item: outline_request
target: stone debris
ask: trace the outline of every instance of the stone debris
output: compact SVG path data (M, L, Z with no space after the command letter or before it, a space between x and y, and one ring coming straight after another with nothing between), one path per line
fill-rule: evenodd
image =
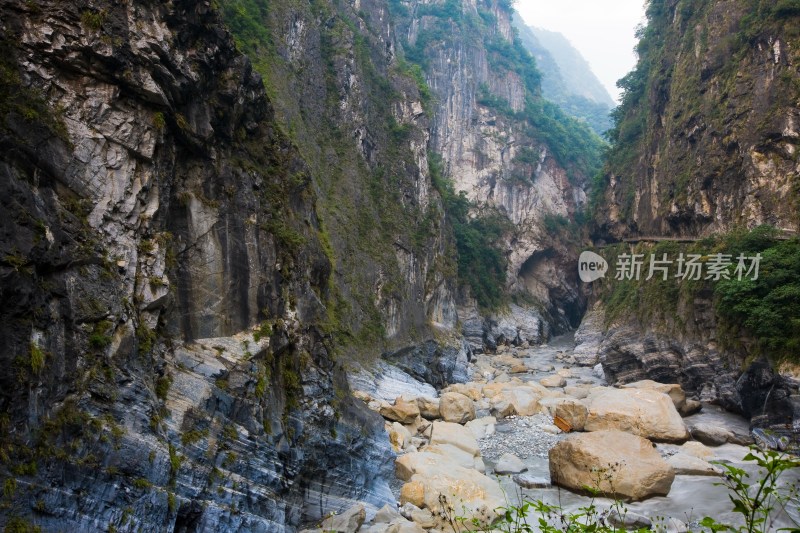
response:
M475 419L476 412L473 399L459 392L446 392L440 396L440 412L441 416L445 421L459 424L463 424Z
M505 453L500 458L494 468L494 472L499 475L516 474L526 471L528 469L521 459L515 455L510 453Z
M419 408L415 398L413 401L402 397L397 397L393 405L386 405L380 408L380 413L384 418L404 424L408 424L413 423L420 414Z
M551 486L551 481L547 478L537 476L527 473L522 473L513 476L512 479L516 484L525 489L542 488L546 488Z
M691 434L693 438L702 443L709 446L719 446L728 442L733 438L733 433L727 429L704 423L699 423L691 428Z
M667 459L667 463L674 469L676 474L683 475L718 476L722 476L723 472L720 468L715 466L700 458L688 454L680 453L676 453Z
M326 519L322 523L322 530L326 532L335 533L356 533L364 522L366 518L366 510L363 504L356 504L341 514L332 516Z
M401 396L387 402L385 395L359 392L354 395L384 416L391 444L399 456L395 464L400 511L385 506L360 530L369 533L433 533L448 530L443 508L458 507L458 515L485 523L494 516L493 509L506 503L496 476L507 476L522 489L546 488L556 484L580 492L587 486L595 486L603 492L611 492L608 482L613 477L613 492L626 499L637 500L668 493L676 475L720 475L720 469L708 462L713 456L712 450L698 441L685 442L690 434L680 414L699 411L700 403L686 396L680 385L644 380L615 388L604 385L602 367L579 366L569 351L543 346L532 352L544 354L557 364L528 357L532 350L499 346L496 355L476 355L471 364L473 381L450 385L436 395ZM723 428L695 423L690 435L707 442L734 442L745 438ZM652 519L629 512L620 516L612 509L606 511L610 523L623 527L649 527ZM593 361L591 354L583 352L580 359L585 365ZM679 520L669 523L670 531L681 531ZM554 424L556 417L569 433L565 433ZM548 464L550 477L537 471ZM577 366L558 366L558 362Z

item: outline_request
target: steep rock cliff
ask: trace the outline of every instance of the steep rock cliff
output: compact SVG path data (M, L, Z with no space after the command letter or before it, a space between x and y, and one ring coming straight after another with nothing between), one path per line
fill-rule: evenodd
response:
M634 71L620 81L625 91L613 136L616 146L609 156L599 204L608 207L598 211L599 235L618 237L629 235L707 235L740 226L753 227L762 223L797 232L800 186L800 168L797 161L800 88L797 65L800 60L800 37L797 31L797 9L790 4L742 0L703 2L670 0L650 3L647 23L637 49L641 59Z
M210 3L181 1L161 4L146 1L85 3L3 1L2 9L2 242L2 361L5 368L0 395L5 523L32 523L46 530L219 530L280 531L344 506L348 497L380 504L390 498L384 471L391 457L379 418L350 400L342 367L334 362L329 313L331 263L317 212L311 170L278 122L259 77L236 48Z
M754 424L796 433L800 428L800 398L793 347L796 343L797 298L796 294L798 207L800 168L797 161L800 96L798 10L793 3L726 0L703 2L668 0L648 4L648 25L640 31L638 66L620 82L625 91L612 134L614 144L594 193L594 241L600 245L624 238L683 236L696 242L622 244L598 250L611 261L623 253L641 253L646 262L651 254L675 261L681 253L697 253L706 268L711 253L733 254L730 276L739 253L764 255L760 280L726 281L702 279L698 281L675 279L675 262L668 280L646 280L646 263L640 280L614 280L595 283L593 300L602 300L607 314L600 354L608 377L623 382L646 378L679 382L705 400L716 401L751 418ZM775 226L777 234L763 227L746 232L761 225Z
M464 2L445 1L432 4L414 1L398 1L390 4L397 19L404 56L421 66L435 101L430 144L431 150L441 155L446 176L452 180L455 190L474 203L476 213L497 211L510 221L511 227L500 246L507 259L506 288L523 306L513 308L516 322L535 322L539 316L546 327L561 330L577 324L585 305L571 262L576 252L566 227L580 214L586 201L585 185L599 158L600 142L585 126L576 122L541 97L540 75L518 38L512 24L513 13L507 2L483 0ZM475 312L462 307L462 322L474 323ZM499 335L496 329L503 316L492 319L488 340Z
M428 160L428 118L424 91L406 65L396 60L394 27L385 1L367 0L353 4L318 0L304 5L288 2L228 2L221 9L241 48L248 53L261 73L280 119L311 168L313 183L318 192L317 205L334 268L330 327L349 358L358 353L368 360L383 350L398 349L430 338L433 331L452 331L456 323L454 280L445 275L444 258L449 254L450 234L446 229L440 200L431 183Z

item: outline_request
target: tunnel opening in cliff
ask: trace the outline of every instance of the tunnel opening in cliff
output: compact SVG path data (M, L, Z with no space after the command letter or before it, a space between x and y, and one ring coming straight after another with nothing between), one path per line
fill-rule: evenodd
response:
M519 282L526 296L542 304L552 326L552 333L559 334L575 329L579 326L587 309L586 296L580 291L575 259L550 247L533 253L522 264L518 273Z

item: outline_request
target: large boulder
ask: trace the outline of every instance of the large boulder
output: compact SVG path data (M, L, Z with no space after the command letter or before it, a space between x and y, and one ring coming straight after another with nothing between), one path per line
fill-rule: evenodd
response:
M517 474L526 471L528 468L519 457L510 453L504 453L499 459L494 468L495 473L500 475Z
M389 420L398 422L402 424L410 424L414 422L420 414L416 399L409 400L399 396L395 401L394 405L386 405L380 408L380 414L385 418Z
M364 522L366 517L366 510L363 504L356 504L341 514L332 516L324 520L321 525L323 531L333 533L356 533Z
M572 399L565 399L555 405L554 416L559 417L569 423L573 431L583 431L588 417L588 410L582 402Z
M404 455L396 460L396 474L401 480L419 483L423 488L423 507L429 510L436 518L438 528L445 530L450 527L441 514L443 505L448 507L450 515L456 515L466 518L468 524L474 518L485 524L491 523L497 516L494 510L506 504L505 496L498 482L475 470L465 468L441 455L423 452Z
M558 388L566 386L567 383L566 378L560 375L553 375L540 379L540 384L546 387L551 388Z
M681 475L719 476L723 474L721 469L700 458L684 453L676 453L667 459L668 464L673 468L676 474Z
M410 481L401 486L400 499L400 504L403 505L410 503L418 507L424 506L424 485L417 481Z
M519 385L517 386L504 388L497 394L491 398L492 411L495 416L503 417L515 414L521 416L531 416L539 412L539 401L541 396L536 389L526 386Z
M617 430L624 431L656 441L667 442L682 442L687 440L689 436L687 429L671 398L666 394L648 389L623 389L603 388L594 390L586 400L588 412L584 431Z
M451 444L434 444L424 448L424 452L437 454L446 457L456 463L465 468L475 468L475 455Z
M679 410L680 414L684 417L690 416L702 410L703 406L702 402L689 398L687 398L683 406Z
M636 501L655 496L663 496L668 494L675 476L673 469L666 463L648 440L638 436L615 430L573 434L555 445L549 452L549 466L553 483L575 491L596 490L607 496Z
M466 383L460 383L451 385L442 391L443 393L453 392L460 393L468 397L474 401L480 400L483 396L482 394L483 384L474 382L470 382Z
M641 380L635 382L623 385L622 388L632 388L652 390L667 394L671 399L676 409L680 412L684 409L686 402L686 396L680 384L665 384L650 380Z
M447 422L462 424L475 419L476 412L473 400L469 397L458 392L446 392L440 396L440 413L443 420Z
M421 416L428 420L433 420L441 417L440 408L440 400L437 398L419 397L417 400L417 405Z
M725 428L705 423L698 423L692 427L691 434L696 440L706 445L713 446L719 446L724 444L733 438L733 433Z
M394 421L388 430L389 434L389 439L394 451L397 452L401 451L409 446L411 438L411 433L404 425Z
M497 420L494 416L488 416L475 419L464 425L468 428L476 439L481 439L494 433Z
M459 424L439 421L435 421L432 425L432 430L430 440L430 445L451 445L462 450L475 457L480 454L478 443L471 430Z

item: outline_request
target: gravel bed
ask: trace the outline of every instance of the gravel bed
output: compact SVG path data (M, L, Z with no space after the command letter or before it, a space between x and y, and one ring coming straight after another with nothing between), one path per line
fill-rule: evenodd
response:
M537 457L546 458L550 449L558 442L564 438L564 434L554 435L542 430L541 426L552 426L552 418L541 413L530 417L521 417L517 416L499 420L495 432L491 435L479 440L479 445L482 456L490 461L495 461L505 453L511 453L522 459L530 457Z

